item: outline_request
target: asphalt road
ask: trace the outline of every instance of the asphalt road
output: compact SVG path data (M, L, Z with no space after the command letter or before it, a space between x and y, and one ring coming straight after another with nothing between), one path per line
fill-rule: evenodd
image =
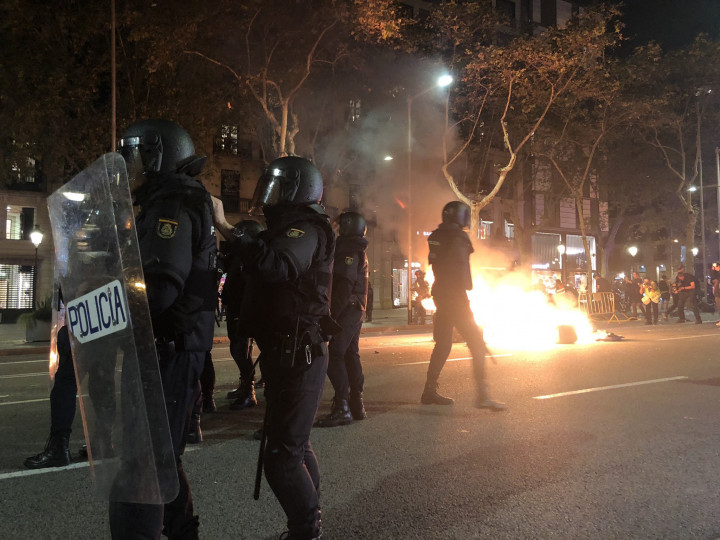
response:
M625 337L623 341L588 345L559 345L545 352L493 351L498 364L487 363L493 397L510 405L509 412L495 413L474 409L472 374L466 346L457 343L441 376L441 390L457 399L453 407L419 405L432 342L429 334L363 337L361 343L366 379L367 420L344 427L314 430L311 438L321 466L325 539L579 538L720 538L720 420L720 364L717 353L720 330L711 324L691 325L626 323L613 329ZM73 538L108 538L106 504L95 498L86 463L38 473L23 470L22 459L43 449L49 422L45 359L34 355L0 358L0 502L3 537L18 539ZM251 499L258 446L251 433L261 425L263 406L244 412L228 411L225 395L238 375L225 345L215 348L219 412L202 417L206 441L187 452L184 461L200 516L202 538L275 539L284 529L284 516L265 483L258 502ZM74 455L83 439L78 418L71 443ZM320 414L327 413L332 392L328 383Z

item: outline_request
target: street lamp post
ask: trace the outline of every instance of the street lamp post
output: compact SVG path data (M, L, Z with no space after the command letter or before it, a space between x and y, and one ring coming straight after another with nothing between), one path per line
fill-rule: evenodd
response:
M715 151L716 163L716 170L717 184L716 188L717 198L718 222L718 231L720 231L720 147L716 147ZM718 258L714 260L720 261L720 233L718 233Z
M33 278L32 301L33 309L37 308L36 298L37 284L38 251L38 247L42 242L43 234L37 226L33 228L30 234L30 239L35 248L35 255L33 271Z
M408 257L407 270L408 318L408 324L412 324L413 319L412 314L412 248L413 240L412 211L412 104L413 100L439 87L445 87L452 83L453 79L451 75L444 75L439 77L435 84L407 98L407 191L408 189L407 202L408 232L408 244L407 253Z
M628 253L631 255L632 259L632 263L631 274L635 272L635 256L637 255L638 249L636 246L630 246L628 249Z

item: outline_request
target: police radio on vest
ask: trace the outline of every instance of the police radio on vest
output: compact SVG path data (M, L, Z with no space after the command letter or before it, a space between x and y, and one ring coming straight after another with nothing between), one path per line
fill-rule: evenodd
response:
M68 303L66 310L66 318L70 333L81 343L89 342L125 329L128 322L128 312L125 292L119 280L115 280Z

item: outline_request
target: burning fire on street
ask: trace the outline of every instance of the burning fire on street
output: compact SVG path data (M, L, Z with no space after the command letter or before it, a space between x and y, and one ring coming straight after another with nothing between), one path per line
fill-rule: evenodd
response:
M530 278L520 272L503 272L504 275L495 279L486 271L474 269L473 289L467 293L476 322L483 328L485 339L489 347L514 350L547 350L561 343L570 343L587 344L602 340L607 336L595 331L586 313L576 307L575 296L569 293L551 295L552 301L545 292L531 289ZM434 310L432 299L425 299L422 304L429 310ZM430 268L425 277L430 284L434 281Z

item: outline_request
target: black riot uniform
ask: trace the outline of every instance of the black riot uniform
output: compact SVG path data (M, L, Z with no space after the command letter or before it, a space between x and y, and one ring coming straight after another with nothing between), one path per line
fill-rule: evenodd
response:
M241 309L241 322L249 328L261 351L259 359L264 381L267 407L264 432L268 442L263 456L266 479L286 514L290 538L307 539L319 537L321 530L319 499L319 468L309 437L323 388L327 367L327 335L324 330L324 321L328 320L332 264L335 242L329 219L319 204L322 193L322 179L319 172L309 161L296 157L284 157L270 162L258 183L252 211L261 206L268 226L257 239L236 229L233 247L241 258L248 285Z
M230 352L239 370L240 379L238 388L228 393L228 397L233 400L229 408L233 410L242 410L257 405L257 400L254 389L255 371L252 355L252 343L247 325L243 323L240 312L247 282L245 277L241 258L228 253L225 257L225 262L227 273L222 293L222 301L226 311L228 336L230 343ZM259 222L248 220L242 220L235 225L235 229L256 238L263 229Z
M453 328L457 328L467 344L473 358L473 370L477 388L477 399L476 406L496 410L506 409L504 405L490 400L488 396L485 373L485 345L482 332L475 323L466 292L472 289L472 278L469 260L471 254L474 250L468 235L462 230L470 225L470 207L460 201L454 201L445 205L442 214L442 224L428 237L429 251L429 263L432 267L435 279L432 289L432 294L436 308L434 319L434 333L435 345L430 360L425 388L420 401L424 404L451 405L453 400L438 393L438 378L452 348L452 340Z
M338 217L339 233L336 245L333 270L331 310L331 314L342 328L340 332L333 336L329 344L329 356L328 375L335 392L331 412L316 423L320 427L332 427L349 424L354 420L361 420L367 417L363 402L364 379L359 350L359 338L367 303L368 281L368 263L366 252L368 242L365 236L367 227L364 217L355 212L345 212Z
M214 316L217 294L215 285L216 243L210 196L202 184L194 178L201 170L205 160L194 155L194 147L187 133L175 123L158 120L147 120L136 123L128 129L121 143L123 155L128 163L128 170L132 175L139 153L145 178L144 183L132 192L141 210L136 219L136 226L170 429L180 484L180 492L175 500L163 506L117 503L111 506L110 522L113 538L159 538L161 530L170 538L198 538L198 517L194 516L190 489L180 458L185 446L187 425L196 385L203 369L206 354L212 347Z

